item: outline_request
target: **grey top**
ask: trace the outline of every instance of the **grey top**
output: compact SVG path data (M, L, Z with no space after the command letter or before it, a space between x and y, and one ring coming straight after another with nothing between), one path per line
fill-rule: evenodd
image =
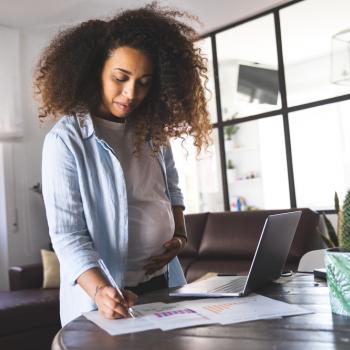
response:
M128 208L129 238L125 282L125 286L133 286L146 281L165 272L165 267L151 275L145 275L143 269L147 259L152 256L161 254L165 249L161 246L173 236L175 227L171 204L166 193L166 187L161 167L157 159L152 153L151 146L147 142L142 146L138 155L133 154L134 148L134 132L125 129L125 124L97 118L93 121L98 134L114 151L121 164L124 173L126 184Z

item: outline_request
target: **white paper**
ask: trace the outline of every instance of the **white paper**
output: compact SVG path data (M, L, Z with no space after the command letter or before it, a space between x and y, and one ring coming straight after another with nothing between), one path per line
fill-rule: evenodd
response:
M87 319L91 321L111 335L119 335L124 334L144 331L158 328L152 322L146 319L146 317L127 318L111 320L103 318L97 311L93 311L83 314Z
M131 318L125 318L121 319L109 320L104 318L96 311L92 311L84 314L85 317L91 321L111 335L119 335L124 334L144 331L158 328L158 326L145 317L159 311L169 310L169 304L161 302L157 302L153 303L143 304L133 306L133 310L136 317L135 319Z
M167 304L159 302L134 306L135 319L130 318L111 320L105 319L96 311L85 313L84 316L111 335L116 335L139 332L158 328L164 330L168 330L193 326L217 323L225 325L235 323L266 319L280 318L280 317L306 314L313 312L300 307L255 294L250 295L242 298L214 298L198 299Z
M221 298L201 299L197 300L193 303L190 301L181 302L182 307L188 307L209 318L221 324L229 324L257 320L279 318L285 316L301 315L302 314L312 313L313 312L300 307L252 293L251 295L241 298Z

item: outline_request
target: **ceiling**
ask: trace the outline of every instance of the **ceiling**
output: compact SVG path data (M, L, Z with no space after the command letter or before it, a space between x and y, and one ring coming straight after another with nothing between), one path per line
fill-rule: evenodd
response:
M97 17L110 16L120 9L137 7L150 2L143 0L44 0L0 0L0 25L25 29L58 26ZM170 5L187 10L200 18L202 25L195 28L201 33L207 32L270 8L289 1L289 0L208 0L160 0L159 3L165 5Z
M284 45L283 50L288 64L306 60L323 55L329 55L331 37L334 33L350 27L349 22L350 0L306 0L281 11L282 34ZM92 18L111 16L121 9L138 7L150 2L145 0L0 0L0 25L20 28L25 31L56 32L58 27ZM280 5L290 2L289 0L157 0L162 5L168 5L189 11L200 19L201 24L192 23L201 35ZM222 61L234 58L232 51L239 52L240 59L248 59L252 57L267 64L276 64L277 57L273 31L273 25L267 25L262 18L239 27L227 34L227 40L221 43L218 37L217 43ZM242 31L242 35L238 34Z

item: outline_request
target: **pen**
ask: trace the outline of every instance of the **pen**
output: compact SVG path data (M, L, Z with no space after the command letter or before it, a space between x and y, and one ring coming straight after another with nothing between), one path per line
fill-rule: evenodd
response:
M120 289L111 275L105 264L102 259L99 259L98 262L102 270L106 276L109 282L118 292L124 301L125 301L125 299ZM128 313L132 318L136 318L135 317L134 313L131 307L129 307L128 309Z

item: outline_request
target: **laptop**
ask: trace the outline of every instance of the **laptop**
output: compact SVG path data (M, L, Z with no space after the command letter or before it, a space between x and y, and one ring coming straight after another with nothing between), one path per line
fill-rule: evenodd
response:
M302 212L300 211L296 211L286 213L270 215L266 219L255 253L249 272L247 276L218 276L195 282L188 284L169 293L170 296L185 297L230 297L235 296L239 297L244 296L263 287L274 280L279 278L288 255Z

